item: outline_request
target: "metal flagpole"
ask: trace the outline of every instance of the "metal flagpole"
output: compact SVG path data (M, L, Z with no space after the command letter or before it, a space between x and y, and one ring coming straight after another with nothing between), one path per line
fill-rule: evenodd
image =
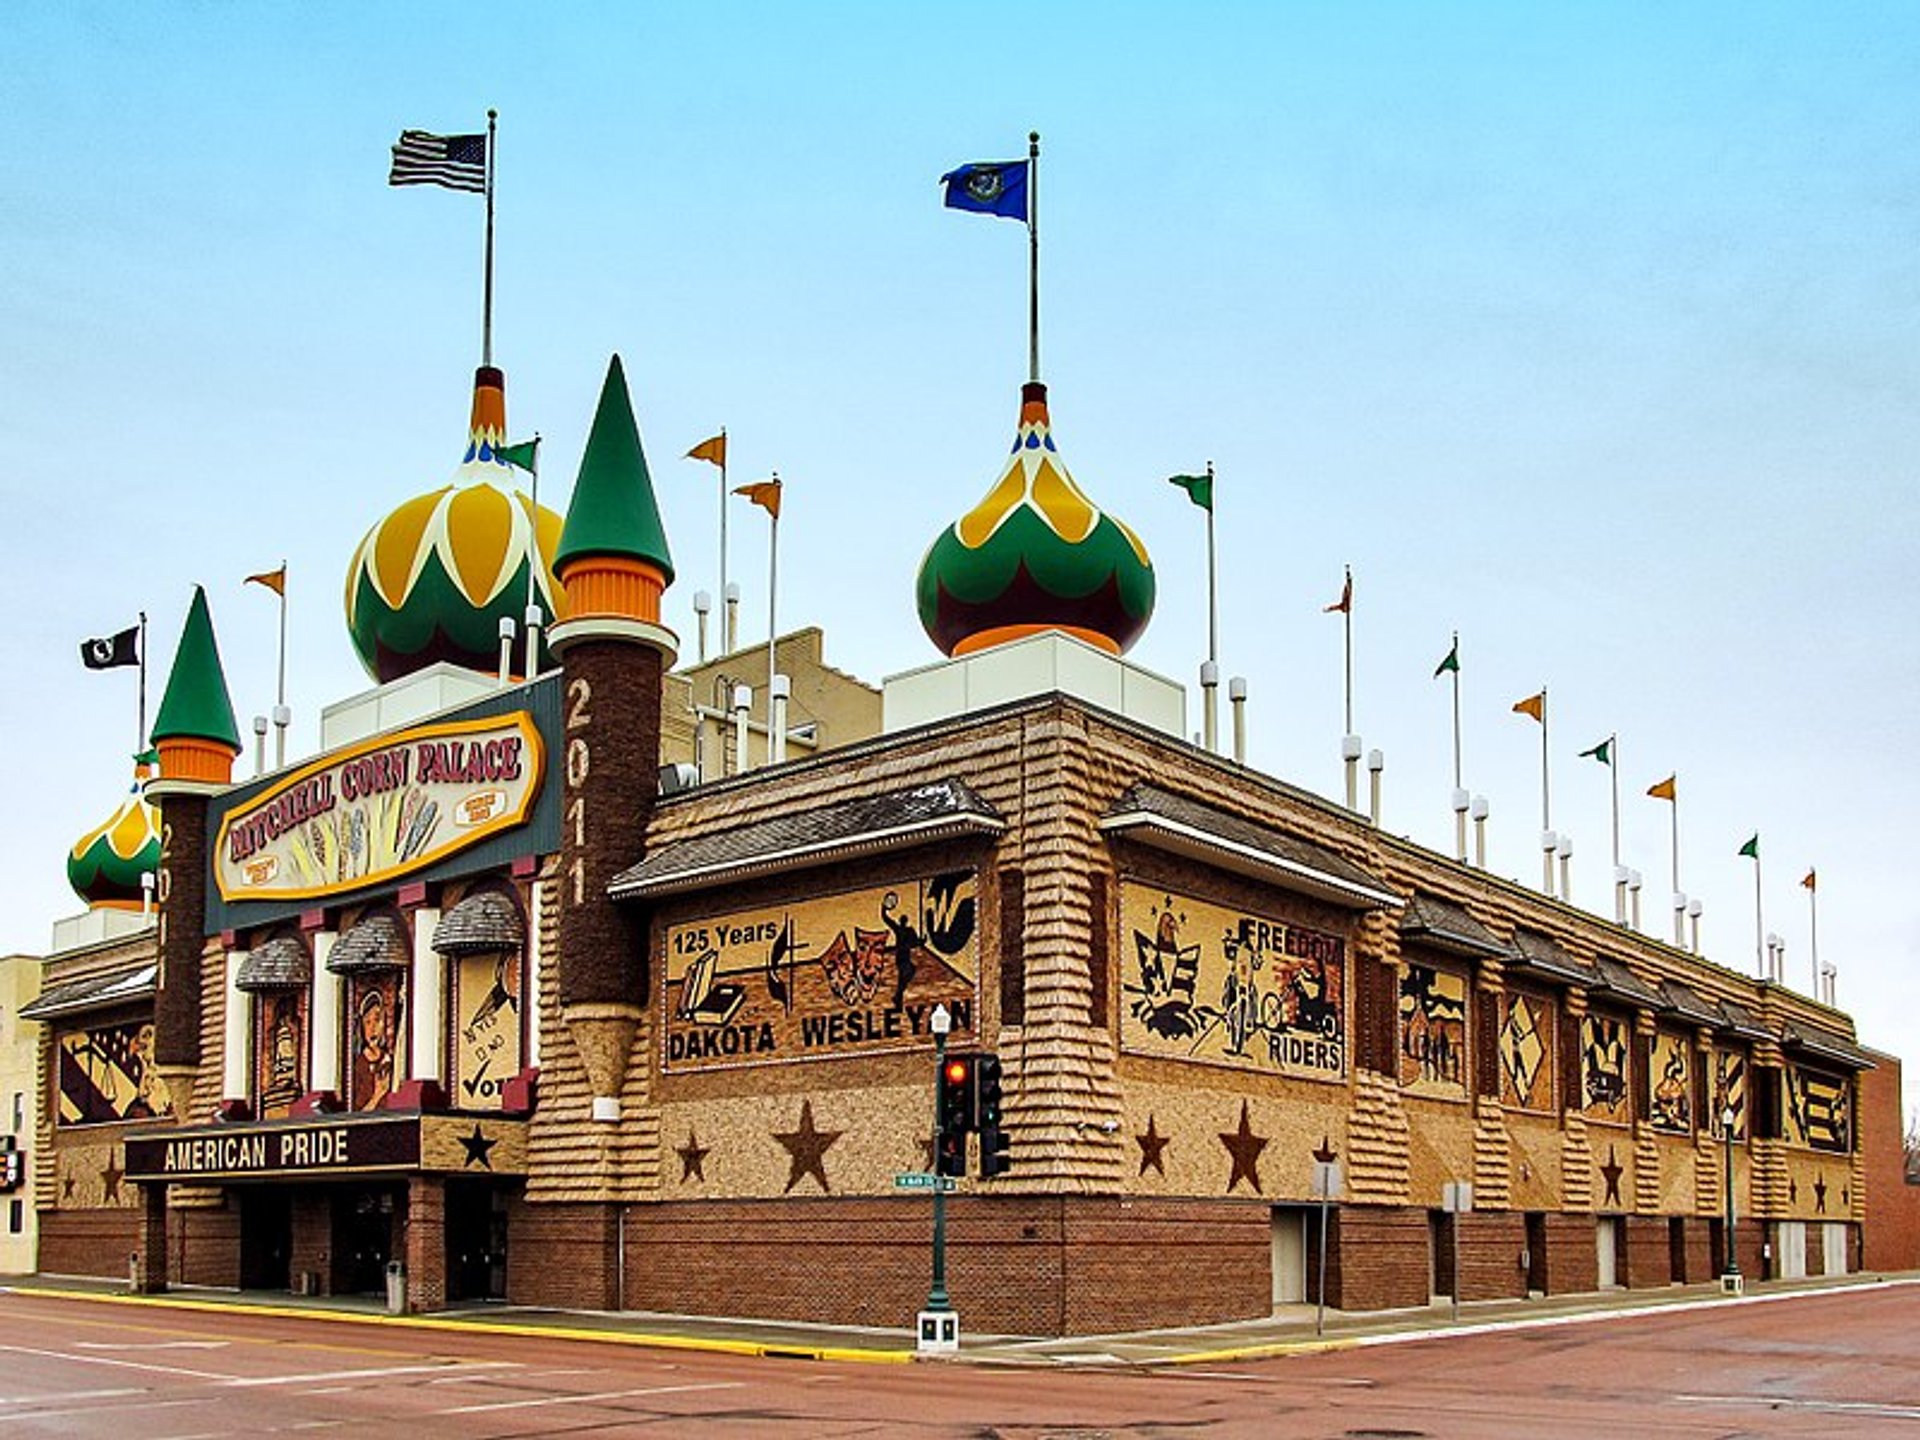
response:
M276 702L274 712L276 769L284 768L287 733L290 722L290 712L286 704L286 676L287 598L285 592L287 564L283 557L279 593L279 627Z
M493 294L494 234L494 167L497 111L490 108L488 114L485 192L486 221L483 301L483 336L482 365L492 365L491 338L491 325Z
M1542 782L1542 830L1547 831L1552 829L1550 815L1550 788L1547 687L1543 686L1541 692Z
M720 562L719 598L722 608L721 630L724 650L731 654L736 643L734 608L729 602L728 579L728 532L727 433L724 425L720 431Z
M1764 928L1762 904L1762 877L1757 832L1753 848L1756 939L1756 975L1763 977L1765 973ZM1818 999L1818 972L1816 967L1814 974L1815 982L1812 997Z
M1817 999L1819 972L1817 916L1817 873L1810 869L1808 879L1811 883L1807 884L1809 896L1810 920L1810 935L1813 973Z
M1030 381L1036 383L1040 381L1038 280L1039 272L1038 209L1038 177L1039 133L1031 130L1030 137L1027 206L1030 243L1030 304L1029 308L1030 350Z
M1452 691L1453 762L1453 778L1455 790L1463 789L1460 712L1460 674L1457 660L1451 671ZM1457 657L1458 631L1453 633L1453 649L1450 653Z
M1352 587L1351 566L1346 566L1343 594L1346 603L1343 608L1344 656L1344 708L1345 734L1354 734L1353 711L1352 611Z
M1209 635L1207 663L1202 667L1201 681L1203 690L1204 747L1211 753L1217 749L1218 720L1217 711L1218 687L1217 641L1217 579L1213 493L1214 463L1209 459L1206 466L1207 490L1206 521L1208 569L1208 625Z
M1610 758L1611 784L1611 836L1616 906L1616 923L1624 923L1627 917L1626 908L1625 880L1621 877L1619 778L1619 764L1616 733L1609 737L1608 753Z
M1670 801L1671 811L1671 869L1672 891L1675 906L1674 919L1674 944L1680 948L1685 948L1684 914L1685 908L1681 900L1677 784L1677 771L1673 779L1674 793Z
M144 753L147 748L146 697L147 651L147 615L143 610L139 615L139 660L136 753Z
M771 763L774 729L774 697L776 666L777 610L777 541L779 518L779 504L777 499L771 514L769 564L768 698L768 755ZM772 472L772 480L776 487L780 484L777 470Z
M538 459L541 436L537 430L532 441L531 463L529 470L531 481L530 514L532 526L528 564L529 572L525 610L526 642L525 678L530 681L536 677L538 670L539 627L543 618L538 614L537 579L543 559L539 541L539 482Z

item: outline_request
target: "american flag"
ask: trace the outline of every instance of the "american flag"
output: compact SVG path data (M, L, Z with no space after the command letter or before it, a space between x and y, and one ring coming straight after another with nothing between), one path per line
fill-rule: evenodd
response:
M417 130L404 130L392 149L392 166L389 178L390 185L429 184L475 193L486 191L487 137L483 134L439 135Z

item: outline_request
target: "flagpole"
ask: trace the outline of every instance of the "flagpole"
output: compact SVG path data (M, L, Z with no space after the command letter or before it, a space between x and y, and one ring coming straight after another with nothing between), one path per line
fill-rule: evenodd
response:
M776 658L777 618L777 543L779 510L777 501L771 515L769 555L768 718L768 755L771 762L774 728L774 694L777 669ZM778 471L773 471L772 476L774 483L778 484Z
M1455 790L1463 789L1460 713L1460 674L1457 659L1451 671L1452 700L1453 776ZM1453 648L1450 653L1457 657L1458 635L1456 630L1453 634Z
M1345 584L1343 593L1346 603L1343 608L1344 656L1344 708L1345 734L1350 735L1354 734L1353 709L1352 609L1351 566L1346 566L1345 571Z
M494 169L497 110L490 108L487 113L488 119L485 194L485 248L483 294L483 339L482 364L487 367L492 365L491 330L493 299L494 234Z
M1756 975L1763 977L1765 972L1764 953L1764 929L1762 905L1762 877L1759 847L1756 842L1753 856L1754 872ZM1817 967L1815 973L1815 987L1811 994L1818 999Z
M736 644L734 617L734 606L729 602L728 579L728 497L726 428L722 426L720 432L721 444L720 469L720 530L719 534L720 574L719 596L722 607L721 631L724 651L731 654Z
M1037 384L1040 379L1039 344L1039 298L1038 181L1039 133L1031 130L1030 135L1027 208L1030 245L1030 302L1029 309L1030 381Z
M138 730L136 744L136 753L143 753L147 748L146 698L147 649L147 614L142 610L139 614L139 664L137 714Z
M1612 860L1616 906L1616 923L1624 923L1626 919L1626 904L1625 881L1621 874L1619 779L1619 763L1616 732L1609 737L1611 796L1611 826Z
M1674 794L1670 799L1671 811L1671 874L1674 908L1674 942L1677 948L1685 948L1684 918L1685 908L1681 890L1680 877L1677 776L1677 771L1674 777Z
M1217 692L1218 682L1217 645L1217 580L1213 491L1214 467L1210 459L1206 467L1208 486L1208 503L1205 508L1206 520L1208 572L1208 658L1201 675L1204 703L1204 746L1211 753L1216 750L1218 733Z
M533 447L529 472L531 481L530 518L532 526L529 551L529 571L524 618L526 622L526 645L525 678L531 682L538 672L538 632L542 617L536 618L538 571L543 562L539 539L539 481L538 458L541 435L536 430L532 443Z
M1812 969L1817 994L1819 975L1817 913L1817 873L1810 870L1809 875L1815 879L1815 884L1808 887L1809 898Z
M1555 852L1550 814L1548 715L1547 688L1544 684L1539 694L1540 707L1542 792L1542 812L1541 841L1543 848L1543 892L1551 898L1555 892L1553 868Z
M276 769L284 768L287 734L291 716L286 703L286 670L287 598L285 592L285 576L287 564L283 557L281 569L282 581L279 596L279 623L276 701L274 713L276 761Z

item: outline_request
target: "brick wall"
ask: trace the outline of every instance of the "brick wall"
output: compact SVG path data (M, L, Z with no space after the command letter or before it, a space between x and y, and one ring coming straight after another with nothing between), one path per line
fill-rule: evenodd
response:
M1526 1247L1525 1216L1517 1211L1474 1212L1459 1217L1460 1300L1468 1301L1527 1297L1527 1276L1519 1258Z
M1909 1184L1904 1177L1904 1128L1901 1064L1897 1057L1875 1054L1876 1068L1859 1075L1859 1137L1864 1173L1865 1198L1861 1264L1866 1270L1887 1271L1920 1268L1920 1185Z
M131 1208L83 1210L43 1210L39 1212L40 1242L38 1267L41 1272L56 1275L105 1276L125 1279L128 1272L128 1255L139 1247L140 1212Z
M446 1308L445 1180L438 1176L413 1176L408 1183L403 1247L396 1247L396 1259L403 1255L406 1268L406 1307L409 1313L430 1312Z
M1327 1272L1328 1304L1343 1310L1368 1310L1424 1306L1430 1303L1431 1262L1428 1212L1408 1207L1348 1206L1335 1210L1330 1234Z
M1598 1261L1594 1216L1577 1213L1550 1213L1545 1218L1546 1293L1551 1295L1595 1291L1598 1287Z
M1708 1221L1691 1219L1687 1222L1684 1282L1695 1284L1709 1282L1717 1279L1725 1258L1714 1251L1713 1232Z
M528 1203L516 1195L509 1204L508 1294L516 1303L574 1309L623 1309L614 1287L618 1264L615 1208L609 1205ZM660 1254L637 1258L629 1250L628 1269L639 1263L673 1267L672 1256ZM653 1307L675 1312L698 1313L697 1307L678 1303ZM751 1313L738 1306L730 1313Z
M175 1282L197 1286L237 1288L240 1280L240 1220L238 1207L230 1195L226 1206L216 1209L169 1210L169 1241L173 1257L171 1269Z
M1672 1283L1671 1243L1668 1217L1630 1215L1625 1217L1623 1254L1619 1258L1620 1278L1628 1288L1641 1289L1664 1287Z

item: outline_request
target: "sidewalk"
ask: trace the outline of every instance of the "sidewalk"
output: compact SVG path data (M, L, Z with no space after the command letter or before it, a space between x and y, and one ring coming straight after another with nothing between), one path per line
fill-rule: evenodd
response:
M1290 1306L1270 1317L1215 1326L1043 1339L963 1333L961 1363L1043 1366L1171 1366L1234 1361L1520 1328L1590 1322L1674 1309L1761 1303L1864 1286L1920 1284L1920 1274L1860 1274L1822 1279L1766 1282L1731 1300L1707 1285L1462 1304L1457 1325L1447 1305L1391 1312L1326 1313L1323 1333L1317 1334L1314 1306ZM525 1335L784 1358L906 1364L916 1359L910 1331L636 1312L563 1311L493 1304L452 1309L431 1315L393 1316L369 1297L308 1297L181 1286L158 1296L129 1296L124 1282L82 1277L33 1276L0 1282L0 1292L121 1304L309 1318L423 1329Z

